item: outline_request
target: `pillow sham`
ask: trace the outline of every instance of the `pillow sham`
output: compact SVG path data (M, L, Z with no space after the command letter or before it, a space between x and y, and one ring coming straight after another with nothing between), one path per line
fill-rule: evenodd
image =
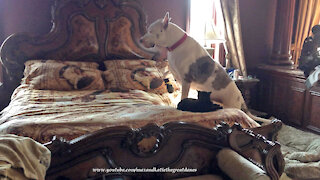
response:
M109 89L114 91L119 90L142 90L159 94L167 93L167 89L165 84L160 74L157 70L156 68L139 68L134 70L124 69L111 69L104 72L103 75L105 82L106 89Z
M139 60L114 60L104 61L107 71L104 72L104 77L106 88L112 90L116 89L125 90L130 90L137 89L160 94L166 93L170 91L170 93L180 90L179 85L175 81L172 74L168 71L168 63L165 61L157 61L141 59ZM169 90L168 86L172 86L173 87Z
M46 90L64 90L62 91L71 90L101 90L105 89L101 71L97 69L99 65L93 62L77 62L67 61L45 60L30 60L25 63L25 67L24 76L22 83L29 84L31 88L35 89Z

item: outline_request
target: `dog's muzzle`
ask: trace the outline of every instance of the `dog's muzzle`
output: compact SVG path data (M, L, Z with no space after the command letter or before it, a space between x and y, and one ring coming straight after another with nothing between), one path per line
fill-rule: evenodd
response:
M139 41L140 41L141 44L143 44L143 46L147 48L151 48L155 46L155 43L149 41L147 37L145 36L147 35L145 35L141 37Z
M143 43L143 47L144 46L147 48L151 48L155 46L155 44L153 43L149 43L142 38L139 39L141 40L139 40L142 45Z

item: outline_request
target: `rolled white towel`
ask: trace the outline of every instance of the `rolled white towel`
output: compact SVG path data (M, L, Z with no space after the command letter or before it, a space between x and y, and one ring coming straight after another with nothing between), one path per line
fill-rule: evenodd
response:
M255 165L251 162L240 155L236 152L228 148L227 148L220 150L217 156L218 161L218 165L223 172L228 175L231 179L236 180L270 180L270 177L262 169Z

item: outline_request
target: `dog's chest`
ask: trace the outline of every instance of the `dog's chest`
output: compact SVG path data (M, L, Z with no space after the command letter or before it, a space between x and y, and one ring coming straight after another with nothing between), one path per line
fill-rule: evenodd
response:
M183 80L185 74L187 73L190 66L192 62L182 58L180 60L179 56L178 58L171 57L173 56L168 55L169 66L172 73L177 81L181 82L181 80Z
M170 69L177 80L182 80L186 74L190 71L190 67L200 58L206 56L208 56L208 53L197 43L192 39L188 38L187 40L176 49L174 51L168 52L168 57Z
M168 52L168 55L169 65L175 76L175 74L181 78L182 78L184 74L188 73L189 70L192 63L193 64L198 58L209 55L203 49L196 41L189 37L188 38L183 44L182 44L177 48L174 51Z

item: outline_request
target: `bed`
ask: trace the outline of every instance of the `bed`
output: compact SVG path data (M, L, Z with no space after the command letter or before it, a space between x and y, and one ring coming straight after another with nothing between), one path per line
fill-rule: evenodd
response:
M74 0L60 1L56 0L52 10L52 30L46 35L15 34L7 38L1 48L1 61L5 70L2 91L11 96L10 104L1 111L0 124L0 133L29 137L49 148L52 155L51 165L47 173L47 179L67 178L72 179L96 179L104 177L125 179L132 178L140 179L153 178L164 179L191 176L187 173L93 173L92 168L126 168L179 167L188 166L199 170L194 175L211 174L218 171L216 155L222 148L231 148L261 169L272 179L278 179L283 171L283 158L280 151L280 145L273 140L281 126L280 120L262 127L238 109L222 109L217 111L204 113L195 113L177 110L176 106L179 101L180 88L168 70L166 61L155 61L159 55L155 50L145 49L139 42L139 38L146 32L146 16L139 1L113 0ZM164 79L168 79L174 91L170 93Z

